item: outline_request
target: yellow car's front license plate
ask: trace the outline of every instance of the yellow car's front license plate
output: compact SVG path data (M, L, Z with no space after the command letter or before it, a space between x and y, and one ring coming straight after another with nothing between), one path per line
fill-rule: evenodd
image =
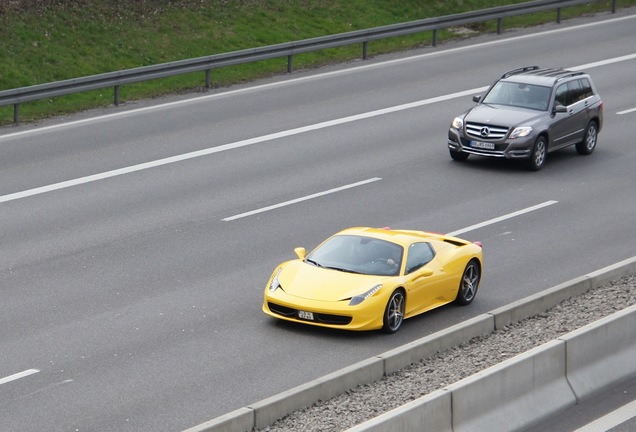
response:
M313 321L314 319L314 317L312 312L298 311L298 317L301 319L309 320Z

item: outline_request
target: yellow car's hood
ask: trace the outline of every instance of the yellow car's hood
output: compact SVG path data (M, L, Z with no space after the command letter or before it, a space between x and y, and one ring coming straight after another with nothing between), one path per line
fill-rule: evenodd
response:
M341 301L370 290L375 285L381 282L387 278L382 276L356 274L330 269L318 267L298 260L294 260L287 263L279 274L279 281L282 288L287 294L302 298L323 301Z

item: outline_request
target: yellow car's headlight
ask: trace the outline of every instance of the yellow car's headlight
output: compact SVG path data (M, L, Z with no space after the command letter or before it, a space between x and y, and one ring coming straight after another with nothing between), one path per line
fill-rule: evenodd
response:
M363 294L352 297L352 298L349 303L349 306L354 306L359 304L376 293L381 289L382 285L383 284L377 284L369 290Z
M281 266L274 274L269 285L269 291L272 292L276 291L277 289L281 287L278 277L282 270Z

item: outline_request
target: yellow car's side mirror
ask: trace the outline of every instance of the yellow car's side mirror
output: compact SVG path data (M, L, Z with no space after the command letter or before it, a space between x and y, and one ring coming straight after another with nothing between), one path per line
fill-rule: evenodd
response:
M294 249L295 254L297 255L299 259L304 260L306 255L306 249L303 247L298 247Z

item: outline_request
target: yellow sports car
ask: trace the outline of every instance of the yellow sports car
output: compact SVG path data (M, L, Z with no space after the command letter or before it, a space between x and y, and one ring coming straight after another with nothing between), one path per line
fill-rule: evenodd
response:
M380 329L388 333L394 333L401 327L403 320L452 302L462 305L469 305L476 295L482 272L482 245L478 242L471 242L454 237L429 232L383 228L356 227L344 230L327 239L309 254L301 247L294 250L298 258L281 264L274 271L265 288L263 310L266 314L280 319L318 326L354 330L369 330Z

